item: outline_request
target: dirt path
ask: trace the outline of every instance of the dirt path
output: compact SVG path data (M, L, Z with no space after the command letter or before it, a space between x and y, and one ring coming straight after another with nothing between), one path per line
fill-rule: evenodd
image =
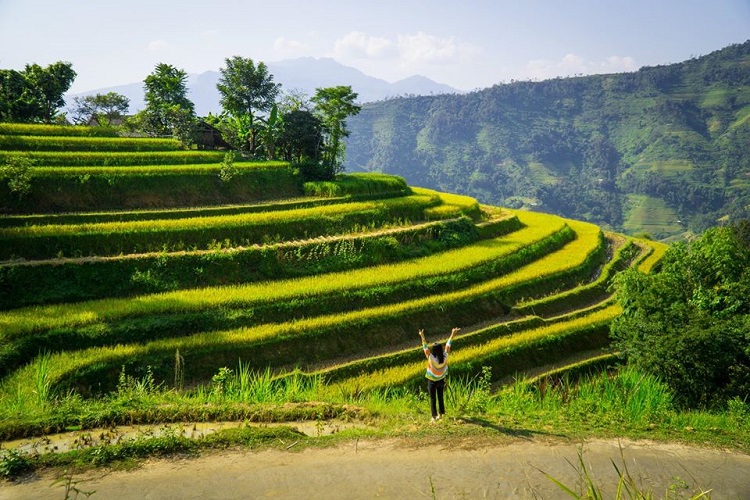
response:
M75 477L79 489L93 492L92 499L196 499L301 498L310 499L413 498L546 498L567 498L566 494L539 470L545 471L575 491L580 491L580 476L574 467L579 465L578 454L583 449L583 460L596 484L603 489L604 498L612 498L619 477L613 463L622 471L625 465L640 491L650 490L657 499L665 497L670 486L685 497L694 492L712 488L711 499L750 499L750 456L671 444L607 440L598 440L576 443L557 441L506 439L481 442L473 438L440 443L416 442L412 440L353 440L333 448L300 450L230 451L186 459L153 460L132 471L98 471ZM63 486L51 486L54 476L47 474L17 484L0 484L0 499L58 499L66 497Z

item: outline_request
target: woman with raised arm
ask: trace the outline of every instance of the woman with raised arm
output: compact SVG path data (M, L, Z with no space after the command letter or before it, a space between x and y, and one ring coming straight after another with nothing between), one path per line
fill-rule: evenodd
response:
M432 421L433 423L443 417L445 413L444 396L445 378L448 371L448 366L447 362L450 351L453 337L461 328L453 328L449 338L445 345L437 342L430 348L425 339L424 330L420 329L419 333L422 343L422 348L427 359L426 377L428 381L428 390L430 397L430 402Z

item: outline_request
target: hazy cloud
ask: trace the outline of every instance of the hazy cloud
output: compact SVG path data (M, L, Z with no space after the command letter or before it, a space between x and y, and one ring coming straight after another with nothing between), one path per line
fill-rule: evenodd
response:
M362 32L356 31L349 33L342 38L335 41L333 52L335 58L348 59L383 59L395 57L398 53L396 43L386 38L370 36Z
M332 57L343 61L358 59L379 60L392 60L403 66L442 64L452 63L480 52L480 48L459 41L454 37L442 38L422 32L399 35L394 39L372 36L362 32L354 31L335 41Z
M167 41L160 39L161 40L156 40L149 42L148 47L147 47L149 51L156 52L161 51L167 49L169 45Z
M611 56L602 61L589 61L575 54L566 54L563 58L557 61L544 60L544 59L530 61L526 64L525 72L532 79L545 79L560 76L565 77L579 75L599 74L610 73L628 72L637 70L638 66L634 58L627 56Z
M418 63L432 64L451 63L479 53L480 49L478 47L465 43L459 42L455 37L441 38L427 34L419 31L416 35L400 35L398 38L398 44L400 57L404 63Z
M286 56L306 54L310 51L310 46L306 43L295 40L292 40L285 37L279 37L274 40L274 49L282 53Z

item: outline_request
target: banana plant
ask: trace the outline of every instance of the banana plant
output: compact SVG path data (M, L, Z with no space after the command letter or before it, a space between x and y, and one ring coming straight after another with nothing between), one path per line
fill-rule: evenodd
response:
M283 128L283 121L282 117L278 112L278 107L275 103L271 109L267 118L257 118L256 122L260 124L259 133L260 138L265 148L268 160L273 160L275 157L275 153L276 145Z

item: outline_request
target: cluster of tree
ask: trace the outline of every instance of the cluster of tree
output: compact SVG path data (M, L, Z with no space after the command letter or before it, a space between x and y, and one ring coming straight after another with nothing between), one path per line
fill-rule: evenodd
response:
M344 138L348 133L345 119L358 113L360 108L355 102L357 95L349 86L319 88L312 98L293 92L281 96L281 85L276 83L263 62L255 63L252 59L236 56L226 59L217 88L220 92L223 111L219 116L209 115L204 122L219 130L224 140L241 155L257 159L282 159L299 164L307 178L330 179L341 171L344 155ZM145 80L145 95L146 107L129 122L131 127L155 136L174 136L186 143L192 142L198 122L193 104L187 97L187 73L168 64L160 64Z
M72 118L74 123L81 125L97 125L107 127L116 125L125 115L129 109L129 99L123 95L113 92L109 93L74 97L74 104L72 112Z
M64 95L73 83L76 73L69 62L57 62L46 67L42 67L36 64L25 65L24 70L0 69L0 121L7 122L20 122L25 123L38 122L51 123L57 116L58 109L65 105Z
M611 330L616 345L629 362L643 370L661 377L673 390L678 402L688 407L721 407L734 397L746 400L750 392L750 221L743 220L729 226L710 228L699 238L688 243L679 243L672 246L665 255L660 272L647 275L631 269L617 276L616 296L624 312L614 320Z
M365 105L359 115L350 120L347 161L348 168L383 171L404 176L409 183L472 195L485 203L511 206L525 200L526 205L622 230L628 218L627 195L644 194L662 199L693 231L700 231L727 215L734 217L743 213L742 207L750 207L750 190L746 188L750 169L750 122L743 121L750 84L750 41L678 64L646 68L637 72L503 84L467 94L392 99ZM674 160L690 167L676 173L667 167Z
M293 91L281 96L281 85L276 83L263 62L255 63L252 59L235 56L226 59L217 88L220 92L223 111L220 115L205 117L205 123L219 129L225 142L242 155L256 159L282 159L299 164L307 178L330 179L342 170L345 150L344 138L349 135L345 120L361 111L356 103L357 95L349 86L321 88L311 97ZM24 71L0 70L0 121L49 123L56 119L66 120L64 116L58 116L58 110L66 104L63 97L77 76L69 62L59 62L44 68L37 65L27 65ZM188 96L187 72L168 64L160 63L144 80L146 108L123 121L127 128L150 135L177 137L187 146L194 144L200 121ZM76 97L72 109L72 120L78 124L112 126L120 123L129 109L129 101L124 95L110 93Z

